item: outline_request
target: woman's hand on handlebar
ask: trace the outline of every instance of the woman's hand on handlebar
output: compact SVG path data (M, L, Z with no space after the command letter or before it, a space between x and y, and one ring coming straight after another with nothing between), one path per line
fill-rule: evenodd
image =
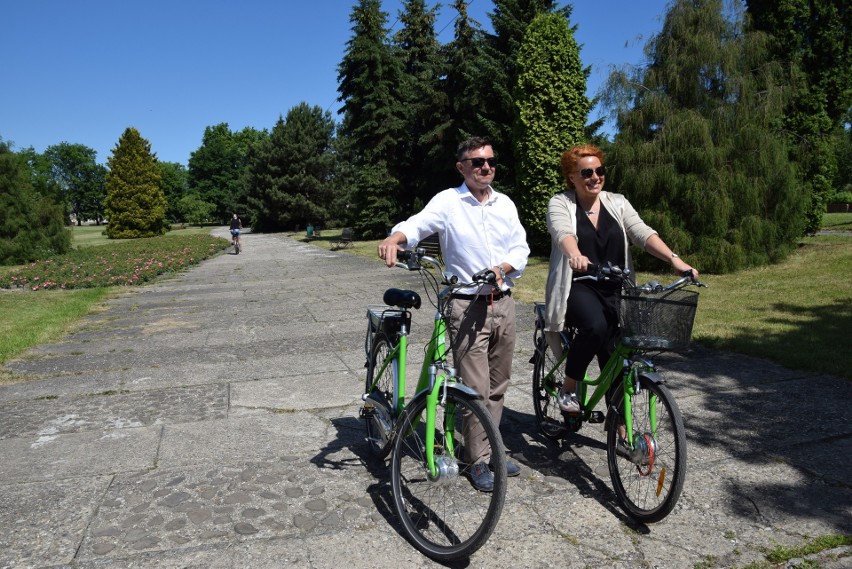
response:
M686 272L687 273L691 271L693 280L698 280L699 272L688 264L683 261L678 257L672 259L672 266L675 272L680 275L686 276Z
M569 256L569 266L573 271L580 272L588 272L591 261L584 255L579 255L575 256Z

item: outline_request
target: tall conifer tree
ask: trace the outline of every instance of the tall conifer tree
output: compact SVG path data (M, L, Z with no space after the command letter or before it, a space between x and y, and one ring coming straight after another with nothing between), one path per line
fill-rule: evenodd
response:
M580 60L579 49L567 20L562 14L539 14L528 27L523 42L518 50L517 67L518 81L514 96L518 114L515 126L514 147L518 176L518 187L523 189L515 197L521 219L527 230L528 240L532 249L541 253L549 252L550 240L546 226L546 209L550 197L563 188L559 165L561 153L568 147L584 141L584 132L591 104L586 95L586 76Z
M360 0L353 10L349 20L353 23L353 35L347 43L346 52L338 70L338 90L344 116L339 130L346 139L340 148L346 152L349 160L357 169L350 198L351 211L356 213L351 222L359 235L382 238L400 216L401 186L390 164L396 162L399 143L405 136L405 114L398 86L403 82L401 61L394 54L388 40L387 14L382 11L380 0Z
M647 46L650 64L631 73L617 72L610 77L608 92L616 95L619 131L608 164L607 189L624 193L649 225L657 229L674 250L690 257L692 265L709 272L724 272L780 260L791 248L801 233L805 200L788 155L787 139L780 131L785 95L782 67L771 60L764 35L743 33L740 21L728 19L722 0L677 0L666 15L662 31ZM650 260L645 255L637 257L637 266Z
M499 154L501 167L498 173L498 182L503 189L511 193L516 184L518 174L514 155L513 130L517 115L513 92L517 84L517 53L529 25L537 15L557 11L567 19L570 14L570 7L558 9L556 0L494 0L495 9L491 16L494 33L486 35L484 56L479 63L476 81L482 88L481 132L476 134L488 136L494 144L495 151Z
M106 176L106 185L107 195L105 203L106 214L108 221L106 233L109 238L135 238L156 236L164 234L169 226L166 218L167 204L161 186L161 172L157 164L156 155L152 153L150 143L142 137L137 129L129 127L122 134L108 161L109 171Z
M290 110L285 119L279 119L269 136L253 151L247 177L246 188L249 214L252 220L252 228L261 231L278 231L306 226L310 223L318 227L334 215L329 208L333 199L331 181L334 164L334 158L331 149L335 126L331 115L317 106L312 107L303 102Z
M442 53L435 31L436 9L426 10L425 0L405 0L398 17L403 27L394 35L394 44L402 61L403 73L403 82L400 87L405 115L405 134L402 140L395 165L396 175L404 189L401 194L404 212L418 209L438 191L445 187L446 171L454 162L452 154L446 155L443 140L450 126L449 115L449 101L442 78L446 75L446 66L441 57Z
M810 203L806 216L806 233L815 233L820 227L826 203L836 184L839 173L834 146L837 142L836 132L843 127L843 122L852 120L852 8L848 0L746 0L752 28L770 33L774 40L774 56L789 69L788 82L795 93L786 110L786 126L790 132L794 150L791 158L799 166L804 189L810 193Z

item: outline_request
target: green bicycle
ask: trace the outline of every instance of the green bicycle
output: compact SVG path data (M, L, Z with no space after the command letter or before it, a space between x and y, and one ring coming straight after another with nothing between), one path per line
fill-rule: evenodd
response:
M544 332L545 320L544 303L535 302L534 363L532 395L535 413L541 432L552 440L561 439L579 430L584 422L605 424L608 468L614 490L628 515L643 523L658 522L672 511L681 493L687 470L686 440L681 413L665 381L649 358L649 353L682 350L688 348L699 293L684 289L687 285L706 286L696 281L690 271L666 287L654 282L639 287L631 280L629 271L611 266L590 266L587 275L577 278L620 281L622 285L619 314L621 339L597 378L585 378L577 383L577 395L581 405L581 414L564 414L559 407L557 396L565 376L565 366L573 337L572 330L559 332L562 355L556 358ZM609 391L612 395L606 414L594 409ZM610 389L615 382L621 382L621 389Z
M451 334L445 315L452 294L455 289L496 282L496 277L490 269L474 275L471 283L459 283L457 278L444 272L441 263L418 249L400 252L398 265L421 275L429 300L436 309L434 328L426 348L419 378L413 397L406 403L407 346L411 327L411 310L421 307L421 298L415 291L390 288L383 295L384 306L367 308L368 326L365 342L367 375L361 415L366 421L367 440L374 454L383 459L391 455L391 478L394 505L408 539L422 552L433 559L445 561L467 557L480 548L492 534L501 514L506 492L506 459L501 437L477 391L462 384L448 361L447 336ZM466 478L472 465L462 461L462 422L471 419L479 421L490 446L494 483L493 492L479 492ZM433 272L440 273L440 282Z

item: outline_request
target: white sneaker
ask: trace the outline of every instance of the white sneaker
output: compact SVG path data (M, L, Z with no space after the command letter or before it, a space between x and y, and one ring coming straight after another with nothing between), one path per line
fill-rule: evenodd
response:
M561 411L571 414L579 414L581 410L579 402L575 394L567 393L559 393L557 400Z

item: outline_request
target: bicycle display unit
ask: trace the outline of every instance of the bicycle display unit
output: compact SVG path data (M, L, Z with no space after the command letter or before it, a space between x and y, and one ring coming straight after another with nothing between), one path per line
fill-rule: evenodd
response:
M500 517L506 493L506 459L501 437L478 392L464 385L448 361L447 338L450 332L445 315L453 290L495 282L494 272L486 271L474 275L471 283L459 283L457 278L444 272L440 262L419 250L400 251L397 265L420 274L429 300L436 309L433 331L426 347L418 381L410 399L406 395L408 337L411 331L411 310L421 308L421 296L413 290L388 289L383 296L384 306L369 306L367 313L368 325L365 343L367 373L361 415L365 420L370 449L383 460L390 454L393 503L407 537L422 552L433 559L445 561L467 557L480 548L491 535ZM467 478L471 465L463 461L462 423L469 418L478 420L490 445L494 484L492 492L479 492Z
M565 377L565 363L569 357L573 334L571 330L559 333L562 355L556 358L545 335L544 303L535 303L533 398L535 413L541 432L552 440L562 439L579 430L584 422L605 424L607 461L613 488L625 511L636 521L649 523L661 520L674 508L682 489L687 469L687 450L682 415L663 377L648 356L653 352L680 351L688 348L699 294L686 286L706 286L694 279L691 271L666 287L654 282L638 286L632 280L628 271L610 266L590 266L589 273L579 279L614 280L623 283L619 301L620 340L597 378L586 377L577 381L577 396L581 405L580 414L570 414L560 411L557 396ZM609 391L612 396L605 413L594 409Z

